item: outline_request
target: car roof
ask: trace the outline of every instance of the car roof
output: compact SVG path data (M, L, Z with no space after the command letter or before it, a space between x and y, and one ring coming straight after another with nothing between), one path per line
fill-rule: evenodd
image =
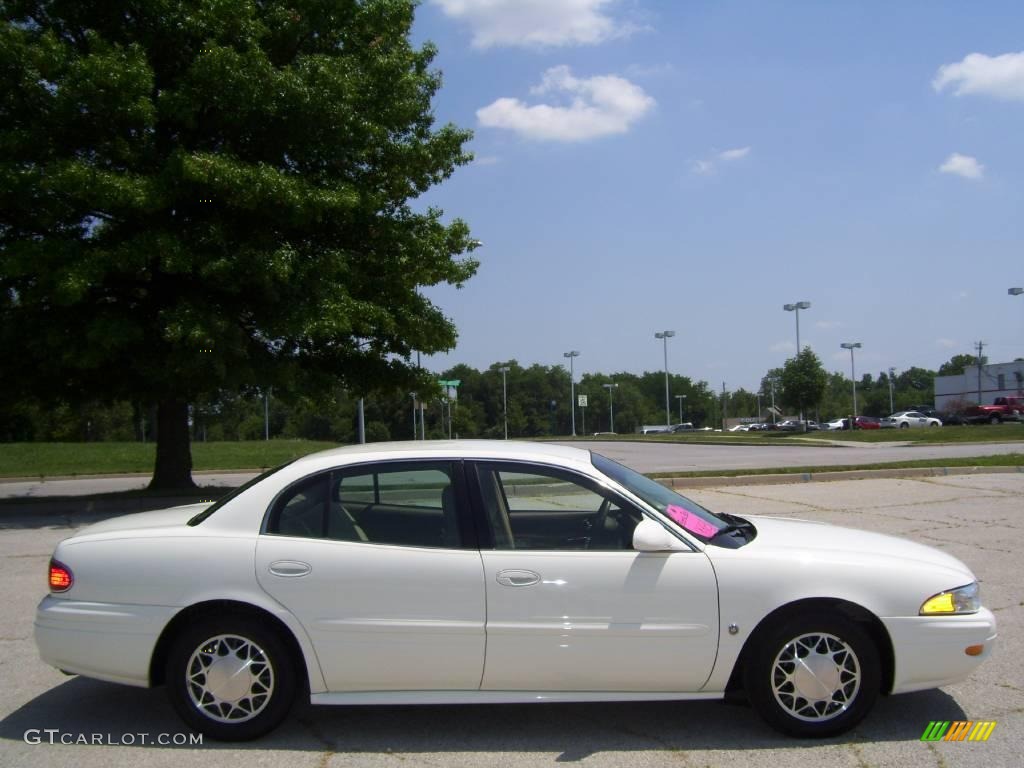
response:
M591 451L553 443L497 440L431 440L427 441L401 441L347 445L318 452L301 457L294 462L295 468L310 472L323 467L382 460L399 459L405 460L451 458L474 458L500 460L549 462L591 465Z

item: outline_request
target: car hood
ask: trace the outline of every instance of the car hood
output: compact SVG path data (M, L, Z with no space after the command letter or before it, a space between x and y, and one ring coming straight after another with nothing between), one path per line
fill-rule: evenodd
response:
M901 538L875 532L799 519L743 515L757 527L757 537L744 548L753 551L767 549L792 552L795 557L803 552L812 553L818 560L845 559L847 555L869 555L875 558L889 558L904 562L914 562L962 573L966 578L965 584L974 579L970 569L958 559L938 549Z
M102 521L86 527L75 533L76 537L86 536L95 534L116 533L135 530L184 526L190 519L208 507L211 502L204 502L151 511L129 514Z

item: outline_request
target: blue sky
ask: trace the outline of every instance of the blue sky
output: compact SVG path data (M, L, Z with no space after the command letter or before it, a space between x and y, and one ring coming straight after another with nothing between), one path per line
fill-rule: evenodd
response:
M782 304L807 300L813 307L801 313L801 344L812 346L828 369L849 373L849 355L839 343L858 340L857 373L916 365L933 368L982 339L993 362L1024 356L1024 297L1007 296L1007 288L1024 284L1024 9L1020 2L887 2L580 0L424 0L418 11L414 37L437 43L444 85L434 104L438 119L473 129L476 160L421 200L468 221L479 240L480 271L462 289L434 288L427 293L457 323L459 346L428 361L436 369L463 362L479 368L513 358L524 364L562 364L565 350L580 350L576 372L662 370L662 346L654 332L671 328L670 370L719 387L756 389L763 374L795 353L795 317Z

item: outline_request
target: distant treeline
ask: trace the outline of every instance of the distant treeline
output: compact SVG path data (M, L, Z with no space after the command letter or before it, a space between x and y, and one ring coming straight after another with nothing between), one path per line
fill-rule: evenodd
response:
M571 428L569 372L563 367L534 365L525 368L513 361L495 364L483 372L462 364L438 373L438 380L460 380L451 409L452 436L498 438L505 435L501 367L506 367L508 433L510 437L538 437L570 434ZM301 392L272 392L265 398L255 389L248 392L223 392L215 399L191 403L191 425L193 441L263 439L267 409L270 437L356 442L358 394L337 389L325 397L312 398ZM79 403L21 402L0 406L0 441L152 441L155 418L150 403L94 402ZM575 393L587 397L587 407L576 409L576 434L600 432L634 433L644 425L661 425L666 421L664 372L583 374L576 383ZM670 422L688 421L697 426L721 427L723 417L758 418L758 394L741 389L723 392L706 382L671 374L669 381ZM413 435L413 396L405 391L376 391L364 395L365 428L367 441L412 439ZM933 371L913 367L894 377L892 392L894 409L933 402ZM853 405L850 379L832 372L822 401L808 410L808 418L831 418L849 413ZM890 413L890 380L884 372L875 377L866 373L858 382L858 413L879 416ZM424 396L426 437L435 439L448 436L447 411L440 388ZM779 377L776 369L763 377L760 418L770 421L771 379ZM782 411L782 392L776 391L776 403Z

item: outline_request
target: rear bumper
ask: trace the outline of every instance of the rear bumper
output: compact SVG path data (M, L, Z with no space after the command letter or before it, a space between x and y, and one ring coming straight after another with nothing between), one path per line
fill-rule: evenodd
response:
M145 687L150 685L150 660L160 634L178 609L171 607L85 602L47 596L39 604L34 625L36 645L43 661L64 671L102 680Z
M893 693L902 693L933 688L962 681L967 677L992 653L997 636L995 618L988 609L982 608L978 613L958 616L928 616L889 618L882 619L892 641L895 656ZM978 655L970 656L965 652L968 647L981 645L982 649Z

